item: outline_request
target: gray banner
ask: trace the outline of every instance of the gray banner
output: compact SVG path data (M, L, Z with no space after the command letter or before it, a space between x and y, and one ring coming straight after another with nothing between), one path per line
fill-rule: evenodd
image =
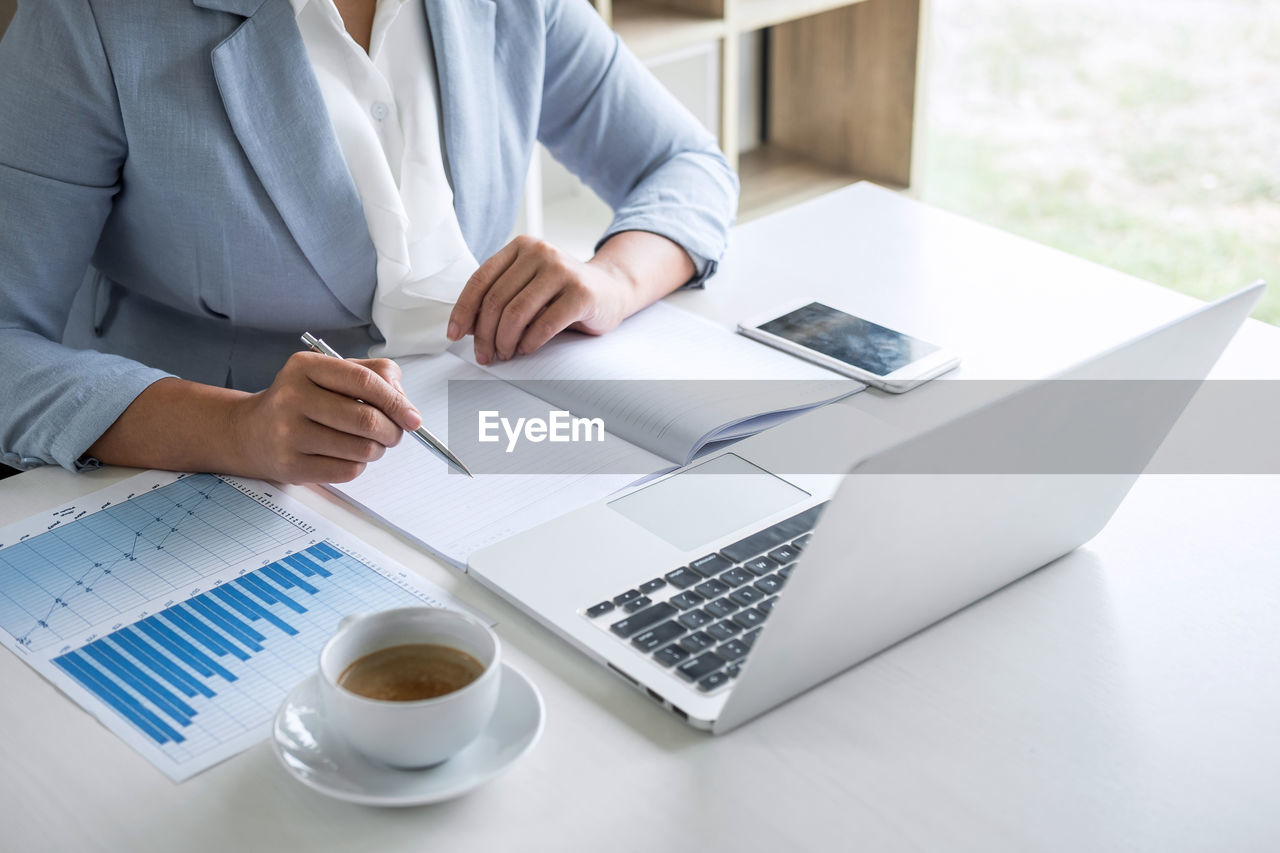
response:
M869 390L846 402L875 429L831 428L831 420L803 414L800 404L786 407L780 403L836 398L849 391L845 383L684 381L522 382L519 393L495 379L449 382L449 446L478 474L564 475L593 473L641 477L677 466L761 430L778 430L765 438L771 470L792 474L845 474L859 459L864 473L967 474L1280 474L1280 381L1204 381L1053 380L1048 382L939 380L899 397Z

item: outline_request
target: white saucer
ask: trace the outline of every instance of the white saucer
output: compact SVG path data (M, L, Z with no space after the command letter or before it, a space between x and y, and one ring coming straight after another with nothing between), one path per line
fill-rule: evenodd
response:
M497 710L477 739L444 763L424 770L401 770L374 761L356 752L345 740L327 727L321 712L316 675L307 678L290 692L277 712L273 724L273 750L287 772L308 787L341 800L374 806L409 806L438 802L459 796L505 772L538 741L544 724L544 707L539 691L521 672L503 662Z

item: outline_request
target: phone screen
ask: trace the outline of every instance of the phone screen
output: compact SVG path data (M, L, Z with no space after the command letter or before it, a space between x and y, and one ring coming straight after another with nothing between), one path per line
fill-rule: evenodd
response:
M807 305L760 325L761 330L879 376L885 376L939 349L934 345L813 301Z

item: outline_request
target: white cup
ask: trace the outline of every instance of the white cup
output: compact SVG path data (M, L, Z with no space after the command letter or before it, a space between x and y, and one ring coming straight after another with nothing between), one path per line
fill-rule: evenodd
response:
M497 635L486 625L469 614L425 606L354 615L343 619L336 634L329 639L319 654L319 679L322 708L326 723L360 752L373 759L400 768L423 768L443 762L476 738L494 713L500 685L500 644ZM356 660L381 649L411 643L431 643L451 647L470 654L485 666L481 676L464 687L437 697L413 701L392 701L371 699L348 690L337 683L342 673Z

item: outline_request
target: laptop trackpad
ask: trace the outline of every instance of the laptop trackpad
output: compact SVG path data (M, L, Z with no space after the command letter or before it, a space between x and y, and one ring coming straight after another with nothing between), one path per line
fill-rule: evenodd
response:
M720 538L791 506L808 497L808 493L734 454L724 454L683 472L610 502L610 507L680 550L689 551L715 539Z

